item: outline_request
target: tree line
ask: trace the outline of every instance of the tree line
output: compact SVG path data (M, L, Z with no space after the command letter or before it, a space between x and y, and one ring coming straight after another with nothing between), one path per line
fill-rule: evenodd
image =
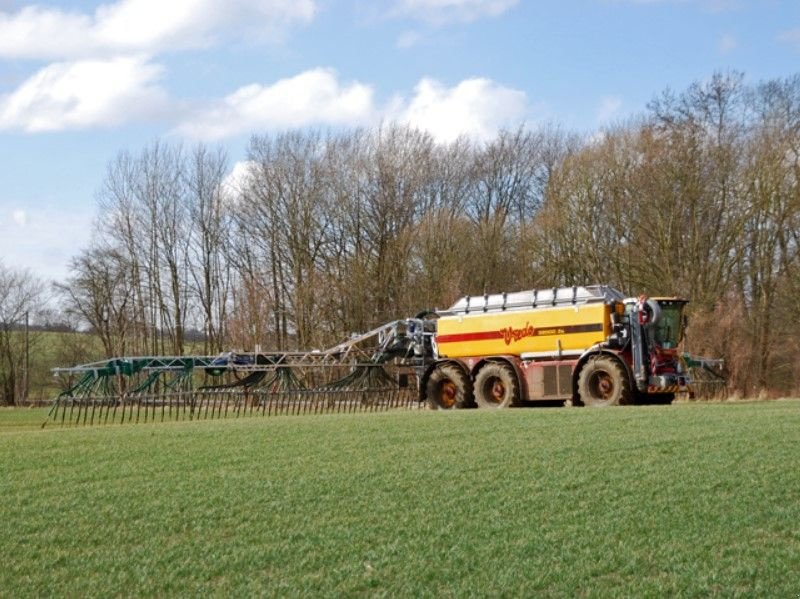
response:
M351 334L427 309L446 307L463 294L605 282L630 294L675 295L691 298L688 347L692 353L725 358L731 390L743 395L792 393L800 389L799 248L800 222L800 76L748 85L740 73L719 73L678 93L668 90L655 97L642 114L586 137L553 125L502 131L485 143L463 139L441 145L425 132L393 124L370 130L296 131L251 137L245 162L230 176L231 165L223 149L154 143L138 153L122 152L110 162L98 193L98 209L91 243L72 259L70 277L56 285L62 318L92 329L101 340L106 355L212 353L228 349L285 349L326 347ZM200 344L186 342L193 330L202 331Z

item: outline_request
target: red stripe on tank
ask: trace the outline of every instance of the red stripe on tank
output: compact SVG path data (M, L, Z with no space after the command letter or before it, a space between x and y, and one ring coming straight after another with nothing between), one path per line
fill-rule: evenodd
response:
M479 341L499 339L503 339L504 337L502 331L488 331L484 332L480 332L464 333L444 335L438 335L436 338L437 343L455 343L473 341Z

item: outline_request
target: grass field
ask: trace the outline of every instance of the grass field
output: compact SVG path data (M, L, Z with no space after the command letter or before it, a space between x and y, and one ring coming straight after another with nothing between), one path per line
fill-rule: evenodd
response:
M798 597L800 587L800 400L763 403L684 405L599 410L577 409L395 413L264 418L74 429L38 428L46 413L40 410L0 410L0 596L220 595L315 596L561 596L760 595Z

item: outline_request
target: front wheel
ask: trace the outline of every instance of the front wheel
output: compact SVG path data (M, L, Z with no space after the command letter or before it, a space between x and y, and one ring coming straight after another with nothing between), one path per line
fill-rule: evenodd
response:
M631 402L631 392L629 380L623 367L617 359L607 355L600 355L589 360L581 370L578 380L578 393L583 404L587 406L601 407L627 404Z
M434 409L453 409L473 407L473 391L471 381L464 371L456 364L439 364L431 373L426 384L426 396L430 407Z
M520 401L520 388L518 378L513 368L508 364L496 362L485 364L478 373L475 380L475 398L479 408L501 408L519 405Z

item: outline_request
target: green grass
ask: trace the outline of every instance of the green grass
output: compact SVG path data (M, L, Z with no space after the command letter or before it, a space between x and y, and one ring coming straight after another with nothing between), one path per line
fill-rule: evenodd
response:
M0 434L12 432L29 431L40 429L42 424L47 418L49 408L18 408L0 407Z
M38 430L44 411L0 411L0 556L0 596L220 595L317 596L568 596L743 595L799 596L800 581L800 403L796 400L767 403L690 405L595 410L585 409L382 413Z

